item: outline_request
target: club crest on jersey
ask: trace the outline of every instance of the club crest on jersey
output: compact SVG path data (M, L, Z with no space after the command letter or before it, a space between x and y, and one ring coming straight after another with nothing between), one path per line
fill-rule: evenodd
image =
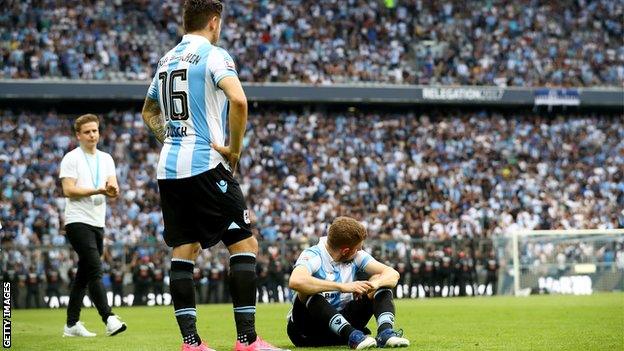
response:
M224 180L219 180L221 181L217 182L217 186L218 186L222 193L226 193L227 191L227 187L228 185L226 181Z
M244 210L243 213L243 218L245 223L248 224L250 223L249 210Z

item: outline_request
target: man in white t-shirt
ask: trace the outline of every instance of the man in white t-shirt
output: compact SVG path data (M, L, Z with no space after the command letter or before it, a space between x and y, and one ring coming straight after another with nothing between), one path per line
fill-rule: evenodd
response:
M64 328L63 336L71 337L75 336L92 337L97 334L89 332L79 320L82 302L87 288L91 299L106 326L107 335L112 336L124 331L126 326L111 310L106 297L106 292L102 284L101 256L103 252L103 241L106 207L106 197L116 198L119 193L114 162L111 156L107 153L97 150L97 144L99 140L99 118L92 114L85 114L76 119L74 126L75 134L79 142L80 146L69 152L62 159L60 169L63 193L66 198L65 215L65 227L67 239L79 256L78 269L71 289L67 312L67 322Z
M319 243L303 251L296 262L289 281L289 287L296 292L292 309L288 317L287 333L294 345L300 347L319 347L346 344L353 349L363 349L375 347L407 347L410 343L403 335L402 330L394 330L395 311L392 290L397 284L400 275L396 270L378 261L361 248L367 235L365 227L353 218L338 216L330 226L327 237L320 238ZM367 323L374 315L378 326L376 339L365 334ZM357 280L363 274L369 280Z

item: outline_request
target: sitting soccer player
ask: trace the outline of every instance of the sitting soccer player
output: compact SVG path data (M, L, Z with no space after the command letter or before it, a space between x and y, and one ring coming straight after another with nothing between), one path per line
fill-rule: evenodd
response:
M376 260L368 253L361 249L367 233L363 225L354 219L346 217L338 217L330 226L328 236L320 239L318 244L303 251L297 261L289 281L289 287L297 292L289 317L287 332L295 346L308 347L342 345L346 344L353 349L362 349L374 347L407 347L410 341L402 337L402 331L394 329L394 310L392 288L396 286L399 276L396 270ZM376 340L362 332L373 314L376 318L378 331ZM366 273L371 278L363 281L356 280L356 273Z

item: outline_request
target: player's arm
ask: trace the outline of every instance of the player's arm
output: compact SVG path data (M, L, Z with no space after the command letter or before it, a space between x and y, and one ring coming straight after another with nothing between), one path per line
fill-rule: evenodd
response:
M230 103L229 117L229 128L230 132L229 139L229 146L211 145L229 161L233 174L235 170L242 151L242 145L247 123L248 113L247 99L238 77L233 75L224 77L219 81L218 85L224 92Z
M158 101L148 97L145 100L144 105L142 111L142 117L144 122L152 132L156 138L159 142L163 143L165 139L165 121L162 115Z
M303 265L299 265L292 271L289 281L289 288L305 296L311 295L322 292L331 291L339 291L345 293L351 293L362 294L368 291L372 288L372 284L367 281L357 281L349 283L342 283L320 279L313 277L307 268Z
M88 196L101 194L105 194L106 190L103 188L97 189L93 189L85 188L77 186L77 179L75 178L66 177L61 179L61 183L63 191L63 195L66 197L73 198L84 197Z
M376 290L382 287L392 288L396 286L398 282L400 276L398 272L393 268L375 260L371 260L365 267L364 270L370 277L369 282L373 285L373 289Z

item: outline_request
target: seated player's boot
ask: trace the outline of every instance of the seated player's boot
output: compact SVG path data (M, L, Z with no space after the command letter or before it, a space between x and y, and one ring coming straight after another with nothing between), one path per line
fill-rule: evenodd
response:
M106 326L106 331L107 335L112 336L116 335L126 330L127 328L126 324L120 320L118 316L114 315L110 315L107 319Z
M379 348L400 347L406 347L410 345L409 340L403 337L403 330L399 329L400 330L386 329L379 333L376 339L377 341L377 345Z
M374 338L365 335L362 331L354 330L350 335L348 344L350 348L358 350L371 348L376 346L377 344Z
M64 326L64 330L63 337L94 337L97 335L96 334L88 331L80 321L78 321L74 326L70 327L66 325Z
M274 346L263 340L258 336L255 342L248 345L242 343L237 340L233 351L289 351L291 350L284 349Z
M184 343L182 344L181 351L216 351L213 349L209 348L207 344L206 343L202 341L200 345L196 346L194 346Z

